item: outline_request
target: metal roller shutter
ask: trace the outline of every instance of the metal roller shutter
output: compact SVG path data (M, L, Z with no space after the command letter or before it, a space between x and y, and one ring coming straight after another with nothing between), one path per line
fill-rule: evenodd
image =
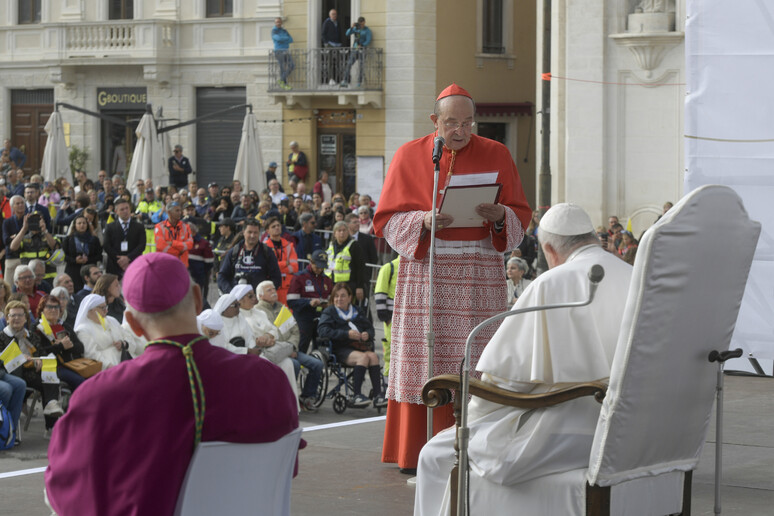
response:
M215 181L222 187L232 181L240 140L245 111L236 109L212 118L199 121L196 125L196 160L193 165L196 172L197 180L200 186L205 186L209 183ZM197 88L197 107L196 112L198 117L224 109L232 106L246 103L246 87L232 87L230 88Z

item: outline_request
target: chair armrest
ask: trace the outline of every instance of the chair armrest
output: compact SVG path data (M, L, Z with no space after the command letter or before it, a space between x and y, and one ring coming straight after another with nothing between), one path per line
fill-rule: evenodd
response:
M597 401L601 403L605 396L608 385L608 378L587 382L568 383L558 384L557 389L544 393L534 394L514 392L474 378L470 378L470 393L492 402L508 406L531 409L551 406L585 396L594 396ZM452 399L451 391L462 389L459 375L447 374L431 378L424 386L422 396L423 401L429 408L435 408L449 403Z

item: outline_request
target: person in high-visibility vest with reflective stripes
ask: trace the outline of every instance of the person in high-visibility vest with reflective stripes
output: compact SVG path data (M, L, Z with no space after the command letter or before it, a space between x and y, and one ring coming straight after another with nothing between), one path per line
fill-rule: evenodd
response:
M136 213L140 215L140 219L143 224L146 225L146 239L147 245L144 254L155 251L155 234L154 229L147 229L147 226L152 224L151 217L153 214L159 212L163 207L162 203L155 199L155 194L152 188L148 188L145 193L145 199L140 202L137 207Z
M288 291L293 275L299 271L298 259L293 243L281 237L283 227L278 217L271 217L267 220L266 227L268 235L263 242L275 254L282 277L282 283L281 287L276 289L278 297L280 303L286 304Z
M166 211L168 219L156 224L154 231L155 237L156 251L167 253L180 258L184 265L188 268L188 257L189 251L193 246L193 238L189 226L181 220L182 210L178 202L172 202L167 205Z
M384 337L382 341L384 353L384 362L383 375L388 376L389 372L391 341L391 324L394 305L394 301L400 258L399 256L380 268L374 291L374 297L378 319L383 322L384 328Z
M333 227L333 237L327 251L328 259L328 266L325 274L332 278L334 285L342 282L347 283L355 293L355 297L358 302L364 301L366 270L364 255L359 243L351 238L347 223L339 220Z
M20 260L20 264L27 265L32 259L39 259L45 262L51 257L51 253L58 247L58 243L54 237L49 233L42 217L37 212L23 215L23 222L18 231L9 244L8 249L11 252L17 252ZM15 211L20 212L24 207L24 200L21 198L16 198L11 201ZM17 219L18 221L19 215L17 212ZM46 277L52 277L50 274Z

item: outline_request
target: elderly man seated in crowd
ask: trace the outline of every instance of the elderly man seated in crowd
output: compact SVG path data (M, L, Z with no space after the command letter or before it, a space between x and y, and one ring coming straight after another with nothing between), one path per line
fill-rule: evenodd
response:
M53 267L53 277L47 270L46 262L39 259L32 259L28 264L28 265L35 275L35 289L43 292L47 294L50 293L53 287L51 283L48 281L47 276L49 276L53 279L56 275L56 267Z
M601 264L606 274L592 303L583 307L533 312L505 319L485 349L476 368L483 373L483 380L509 390L536 393L549 391L556 383L586 381L609 376L619 330L618 325L610 322L621 320L628 291L632 267L602 249L589 216L575 204L558 204L549 210L540 222L539 240L547 259L550 270L538 277L519 298L513 309L587 300L589 288L588 271L594 264ZM474 396L469 406L470 436L469 453L471 477L483 479L472 502L471 514L498 513L502 508L487 506L486 489L518 484L544 475L577 469L588 465L588 459L601 405L591 398L582 398L553 407L529 410L499 405ZM422 449L419 460L414 515L448 514L446 487L454 461L455 430L451 428L439 433Z
M196 316L202 305L201 290L191 280L185 267L179 259L165 253L152 253L136 259L126 270L124 294L127 304L126 318L135 333L140 333L151 342L143 355L97 375L84 383L72 397L67 414L59 420L48 451L49 465L45 476L46 490L52 507L57 514L172 514L193 453L200 442L223 441L240 443L273 442L298 427L297 405L281 371L269 362L253 356L238 356L213 346L198 332Z
M303 391L299 399L300 405L304 410L312 412L316 411L314 404L321 377L323 366L322 362L316 358L298 350L298 346L300 335L299 327L291 312L283 304L279 302L277 292L272 281L264 281L257 286L256 290L258 302L255 308L264 312L267 317L277 328L279 335L279 341L289 343L294 347L289 356L293 364L296 378L302 365L308 372Z
M19 265L14 272L14 283L16 287L16 291L27 296L31 314L36 314L39 302L46 294L42 291L35 289L35 274L28 265Z

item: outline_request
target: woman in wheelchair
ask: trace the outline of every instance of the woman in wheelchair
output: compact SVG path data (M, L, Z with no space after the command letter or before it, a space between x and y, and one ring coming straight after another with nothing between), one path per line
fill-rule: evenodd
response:
M333 288L331 295L331 304L321 314L318 326L318 334L320 338L330 340L337 360L344 364L354 368L352 376L354 395L348 401L348 405L358 408L364 408L372 403L361 391L367 369L373 388L373 405L380 409L388 404L381 391L381 374L378 357L374 351L374 328L372 323L351 304L353 292L347 283L337 283Z

